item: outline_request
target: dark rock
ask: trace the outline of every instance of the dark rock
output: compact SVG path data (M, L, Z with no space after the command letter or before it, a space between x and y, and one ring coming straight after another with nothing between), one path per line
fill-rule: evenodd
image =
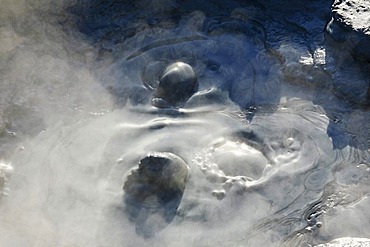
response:
M354 58L361 60L370 61L370 45L369 47L370 39L370 1L346 0L336 0L332 7L333 16L326 29L327 33L336 41L343 44L342 48L346 48L352 54Z
M370 101L369 95L370 77L370 11L370 2L366 1L350 0L336 0L332 7L332 18L328 23L326 27L327 53L327 57L334 58L328 62L327 67L331 70L333 79L333 85L337 95L353 103L361 105L369 105Z

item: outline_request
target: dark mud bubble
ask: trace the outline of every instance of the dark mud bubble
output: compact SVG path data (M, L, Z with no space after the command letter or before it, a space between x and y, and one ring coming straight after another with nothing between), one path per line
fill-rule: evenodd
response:
M186 163L179 157L171 153L161 152L152 152L142 159L136 167L132 169L124 184L126 211L131 219L136 223L136 232L145 237L151 237L157 232L161 230L169 224L176 215L176 211L180 203L185 187L189 169Z
M87 39L100 50L100 60L111 59L109 68L105 74L101 75L101 80L104 85L113 96L119 106L123 106L129 103L133 105L148 104L153 96L147 86L155 88L157 84L152 81L158 80L167 66L179 61L189 64L196 73L199 91L214 88L219 88L227 92L232 100L242 107L247 107L256 103L277 103L279 94L279 89L273 64L277 63L266 54L267 36L265 27L250 13L240 8L248 6L252 9L257 8L254 3L242 3L242 1L228 1L224 2L212 1L206 3L197 1L157 1L153 2L143 1L131 3L118 1L80 1L71 10L76 16L76 22L78 30L85 35ZM272 87L274 90L265 90ZM171 106L175 103L168 102ZM177 101L177 106L182 104Z
M191 97L191 95L195 93L198 87L196 74L190 65L182 62L176 62L176 63L169 65L165 70L159 81L158 87L156 89L155 95L152 100L152 104L158 107L178 106L178 105L182 104Z

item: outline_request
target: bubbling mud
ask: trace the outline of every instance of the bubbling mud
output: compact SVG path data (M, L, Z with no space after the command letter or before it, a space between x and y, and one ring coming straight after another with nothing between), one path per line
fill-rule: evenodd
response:
M0 246L196 246L329 246L365 244L369 235L370 224L362 219L368 218L370 179L367 121L370 115L364 109L352 107L332 93L330 74L325 70L326 63L335 64L323 44L308 46L295 40L302 31L292 22L274 17L268 9L258 4L245 6L237 1L228 0L224 11L220 1L209 1L208 5L198 2L201 11L186 3L180 9L177 1L31 1L5 1L0 16L0 33L5 37L0 45L0 88ZM276 33L277 22L287 23L287 29L296 36L278 44ZM178 84L172 84L173 69L177 69L183 65L186 94L178 90Z

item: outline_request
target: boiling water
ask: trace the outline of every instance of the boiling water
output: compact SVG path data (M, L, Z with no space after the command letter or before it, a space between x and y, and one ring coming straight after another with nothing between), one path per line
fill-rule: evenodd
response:
M349 105L335 96L324 71L317 70L313 73L304 70L306 64L324 62L325 49L318 47L312 59L296 44L284 43L277 50L279 57L267 49L263 26L256 22L237 17L244 11L234 11L234 18L222 17L208 18L201 10L174 14L175 20L138 21L129 15L141 8L127 3L125 13L134 20L125 32L111 30L115 17L106 18L104 9L109 7L109 1L97 2L97 9L103 11L87 24L78 19L78 14L89 14L82 2L16 1L5 0L2 4L0 33L1 75L1 140L0 186L2 190L0 222L0 246L310 246L325 243L337 238L349 237L338 243L366 245L369 235L369 167L367 111ZM127 211L122 188L126 178L142 158L153 151L173 153L182 158L190 168L185 189L174 216L169 220L163 220L166 208L142 209L136 216ZM151 89L165 66L174 61L182 61L191 64L198 75L199 91L191 97L183 108L157 108L150 105ZM152 1L154 11L161 11L174 3L168 1ZM306 80L314 80L314 87L305 85Z

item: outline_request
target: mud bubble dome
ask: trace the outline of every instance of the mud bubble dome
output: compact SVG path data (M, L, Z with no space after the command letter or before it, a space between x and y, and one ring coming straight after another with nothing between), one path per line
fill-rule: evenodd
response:
M188 64L181 62L175 62L167 67L164 71L160 79L159 78L158 86L152 100L152 104L157 107L181 106L185 102L197 91L198 84L196 75L192 67Z
M136 226L136 232L145 237L150 237L156 232L164 228L175 217L177 208L181 200L185 187L189 169L186 163L179 157L171 153L163 152L152 152L142 159L137 166L132 169L125 182L123 188L125 192L125 196L126 210L131 220L135 222Z

